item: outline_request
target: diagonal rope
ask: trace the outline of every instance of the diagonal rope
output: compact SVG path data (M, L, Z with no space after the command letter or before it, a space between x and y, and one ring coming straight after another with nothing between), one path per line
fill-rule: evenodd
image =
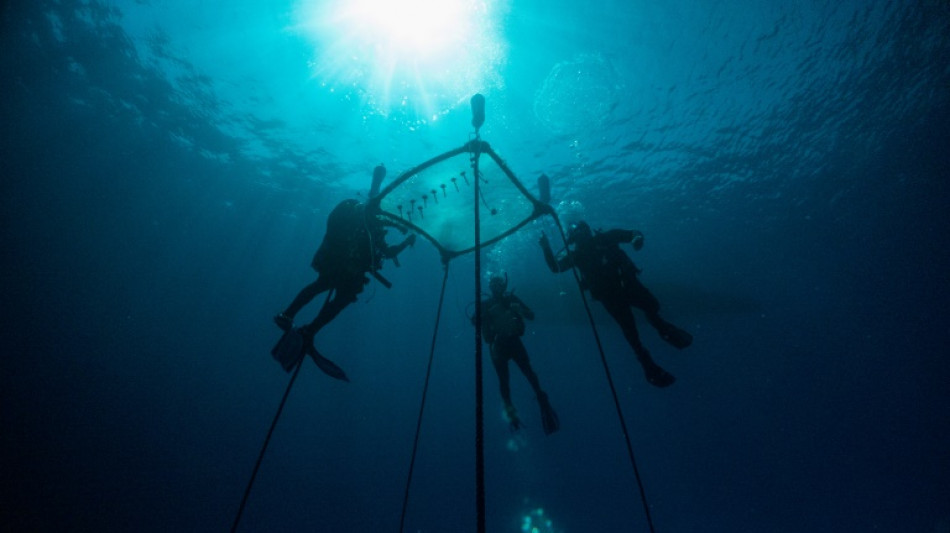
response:
M403 532L408 505L410 489L421 431L424 410L431 373L437 336L447 283L448 275L448 261L444 266L445 273L442 284L435 321L426 373L414 439L410 463L407 478L401 514L399 531Z
M627 427L618 396L601 341L588 301L582 287L581 280L576 267L572 262L572 270L596 343L612 396L625 441L628 454L636 480L644 513L651 533L655 532L654 526L640 473L637 464L629 432ZM555 221L563 242L568 242L559 220L555 217Z
M246 505L248 498L272 435L294 383L300 371L304 358L302 354L297 364L285 391L267 434L252 472L250 479L246 488L238 511L231 529L231 533L236 531Z
M257 474L260 467L268 445L289 395L302 366L305 355L302 353L285 391L271 424L260 451L256 462L231 529L231 533L234 533L237 529ZM329 290L323 305L326 306L335 291Z

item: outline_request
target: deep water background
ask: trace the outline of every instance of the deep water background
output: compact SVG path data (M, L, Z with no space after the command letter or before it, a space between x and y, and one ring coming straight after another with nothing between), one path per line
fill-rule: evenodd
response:
M503 16L508 54L482 88L489 105L484 135L531 188L541 171L551 176L557 206L600 227L639 228L647 245L633 256L670 319L695 334L695 345L679 353L643 326L643 341L679 381L664 391L647 385L620 334L596 303L592 306L629 428L656 531L950 531L950 364L947 360L950 204L950 12L945 2L810 3L782 8L735 1L717 5L682 0L657 7L634 2L513 2ZM468 100L440 99L439 120L371 107L365 93L335 90L306 70L311 44L285 30L293 4L240 2L191 9L191 4L13 0L0 7L0 149L3 309L0 409L2 424L0 528L5 531L215 531L229 528L288 377L267 353L279 334L271 319L314 276L308 265L333 204L366 192L372 166L384 160L392 176L469 138ZM422 241L383 272L395 284L390 291L375 282L317 338L320 349L346 369L352 383L335 382L305 363L277 428L241 522L240 531L397 531L442 273L437 251ZM524 341L562 422L561 432L545 438L528 385L513 372L514 400L528 427L513 436L502 419L496 377L485 366L487 530L520 531L526 516L544 512L540 531L644 531L648 530L602 366L571 277L548 274L535 241L551 224L539 221L485 254L487 266L507 271L516 293L537 311ZM474 298L472 257L452 261L406 523L408 531L475 531L473 337L465 312Z

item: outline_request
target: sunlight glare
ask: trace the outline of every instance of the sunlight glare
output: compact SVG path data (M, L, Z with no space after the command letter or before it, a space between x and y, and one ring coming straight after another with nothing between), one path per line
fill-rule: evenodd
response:
M363 34L362 38L369 42L376 40L389 48L408 54L418 54L423 57L429 57L442 51L463 33L451 30L464 28L468 25L460 2L441 0L408 0L401 2L373 0L357 0L348 4L346 8L348 16L363 23L355 25L353 29Z
M297 29L314 42L315 56L311 64L313 76L331 92L342 92L348 97L358 97L368 112L390 117L397 115L409 122L424 123L435 119L477 92L501 86L499 71L505 56L505 48L499 37L499 19L502 15L501 0L304 0L297 9Z

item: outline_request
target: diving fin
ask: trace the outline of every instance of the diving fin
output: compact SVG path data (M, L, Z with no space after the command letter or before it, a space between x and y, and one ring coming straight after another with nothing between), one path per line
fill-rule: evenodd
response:
M672 385L677 378L662 368L654 362L651 361L645 364L642 363L646 379L650 384L660 388L663 388Z
M350 382L344 371L340 367L330 360L321 355L314 346L309 346L306 350L320 370L332 378L348 382Z
M692 344L693 338L688 332L672 325L673 324L668 324L660 330L660 335L662 339L671 345L679 349L684 349Z
M295 328L286 330L276 345L272 348L271 353L275 360L279 362L285 371L290 372L303 356L304 349L303 342L303 337Z
M546 394L542 392L538 396L538 401L541 412L541 416L544 433L547 435L551 435L559 430L559 420L557 415L550 403Z
M281 364L285 371L290 372L300 360L305 352L310 355L319 369L332 378L350 382L344 371L337 365L330 360L324 357L311 345L305 347L304 336L298 328L291 328L286 331L271 351L272 356Z

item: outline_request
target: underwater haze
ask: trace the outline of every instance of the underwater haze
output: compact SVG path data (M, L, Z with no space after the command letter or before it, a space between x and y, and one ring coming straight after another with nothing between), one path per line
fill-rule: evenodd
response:
M485 522L488 532L574 533L651 530L644 507L659 532L950 532L950 245L950 5L944 0L763 2L759 0L593 0L367 1L8 0L0 8L0 173L2 177L3 325L0 329L1 531L222 531L231 528L290 375L269 355L281 332L272 320L315 275L309 266L333 207L346 198L367 199L373 167L385 163L388 179L474 138L469 98L485 95L486 119L479 132L534 195L539 175L551 177L551 202L565 224L584 218L595 228L639 229L646 237L641 251L624 246L669 319L695 336L685 351L667 345L638 313L642 341L677 383L661 390L648 384L620 330L596 301L590 306L635 455L641 494L594 336L573 276L550 274L537 243L543 231L561 246L553 220L544 216L482 252L481 273L507 272L510 289L537 312L522 341L560 419L561 431L545 437L532 389L512 365L512 397L526 427L510 432L490 362L484 361ZM392 288L375 281L315 338L319 350L346 370L350 383L333 380L305 359L268 445L237 531L398 531L431 346L433 359L405 516L405 532L476 531L474 258L470 253L452 260L437 322L444 268L435 247L421 239L382 269ZM319 296L297 319L309 322L322 300Z

